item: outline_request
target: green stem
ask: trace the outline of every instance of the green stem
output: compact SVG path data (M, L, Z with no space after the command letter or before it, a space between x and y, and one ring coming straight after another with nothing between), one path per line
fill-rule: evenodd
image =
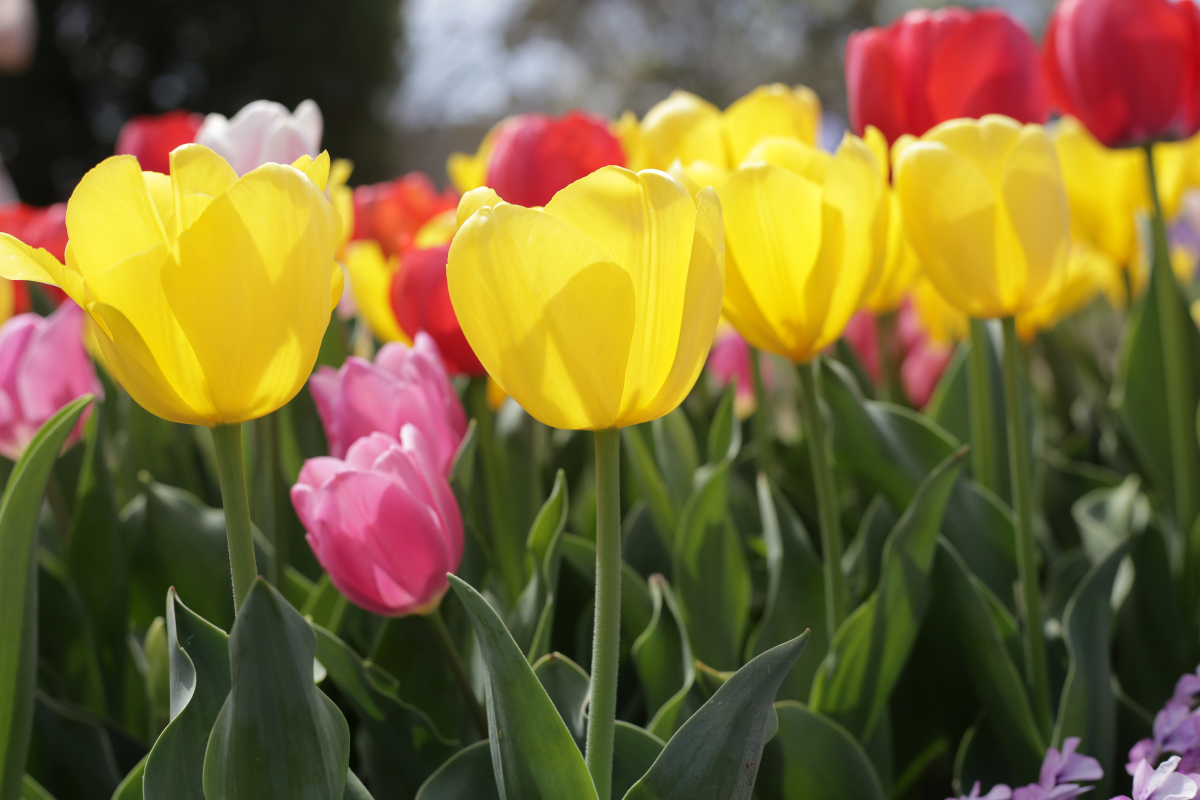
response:
M472 379L468 391L468 413L476 420L479 452L487 501L488 515L492 536L492 546L507 605L512 608L526 583L523 561L525 550L525 539L512 530L510 508L505 486L506 480L502 449L495 436L494 415L487 403L487 377Z
M242 604L253 585L257 572L249 505L243 462L240 422L229 425L217 425L212 430L226 523L234 596L235 610L240 610Z
M889 402L904 404L905 400L899 373L898 349L897 314L894 310L876 315L876 340L881 382L880 399Z
M1187 400L1187 385L1188 373L1181 315L1181 301L1171 265L1164 218L1159 197L1151 145L1145 145L1145 152L1150 193L1153 201L1152 230L1152 267L1154 273L1155 294L1163 353L1167 407L1174 483L1173 489L1176 524L1184 535L1184 541L1190 543L1190 530L1197 513L1195 504L1200 475L1194 437L1187 433L1195 428ZM1185 564L1192 564L1195 553L1187 553Z
M594 634L592 660L590 708L586 739L586 762L596 788L599 800L609 800L611 792L613 743L615 727L621 600L621 539L619 463L620 453L620 430L614 428L595 431L597 524Z
M816 382L816 370L819 362L815 360L811 363L798 365L802 420L808 435L808 446L817 497L823 554L827 629L831 638L847 615L848 597L842 568L843 546L835 479L829 459Z
M998 446L996 440L989 357L990 342L986 321L978 319L970 319L970 344L967 367L968 371L970 406L971 461L972 475L979 484L999 495L1000 491L1000 471L998 463Z
M755 407L753 425L759 470L771 477L775 477L775 452L770 433L770 408L763 378L761 361L765 356L756 348L748 346L755 394Z
M272 413L256 421L255 428L258 440L259 462L262 470L263 520L275 552L268 566L268 580L283 592L288 560L287 540L283 523L281 467L279 448L279 422L277 413Z
M1016 544L1018 567L1025 617L1025 662L1026 678L1036 718L1044 737L1049 738L1051 731L1051 704L1042 620L1040 589L1033 524L1033 502L1031 486L1031 458L1025 409L1021 394L1022 374L1020 347L1015 328L1015 319L1011 316L1003 319L1004 345L1004 385L1008 424L1008 442L1014 511L1016 516Z
M480 736L485 739L488 735L488 718L476 695L466 667L440 612L440 606L422 616L430 626L438 647L449 664L454 677Z

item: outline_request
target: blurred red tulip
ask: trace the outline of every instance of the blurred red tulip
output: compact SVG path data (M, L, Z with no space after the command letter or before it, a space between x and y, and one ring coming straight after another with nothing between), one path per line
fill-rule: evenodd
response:
M149 115L136 116L127 121L118 135L115 151L118 155L130 154L136 157L143 171L152 171L166 174L170 172L169 153L179 146L193 142L198 130L206 117L202 115L176 109L157 116Z
M976 118L992 113L1007 115L1021 122L1044 122L1048 114L1048 96L1035 45L1027 31L1004 12L992 9L969 11L955 7L937 11L913 10L887 27L866 29L852 33L846 45L845 66L851 123L860 135L869 124L878 128L891 143L904 134L919 136L943 121L963 117Z
M401 256L400 268L394 276L391 288L391 305L398 323L408 336L413 337L420 331L426 332L435 342L450 373L483 376L486 371L475 355L460 327L451 302L447 285L446 268L450 244L408 251Z
M558 190L604 166L626 164L626 156L618 138L610 132L608 119L578 111L574 111L558 118L532 113L518 116L506 121L497 133L488 165L487 183L504 201L529 207L546 205Z
M1078 118L1099 141L1112 148L1159 140L1178 140L1191 137L1200 127L1200 9L1190 0L1063 0L1054 10L1045 33L1044 66L1055 105L1064 112Z
M458 195L451 188L440 194L431 180L422 172L412 172L389 182L357 187L354 191L354 240L372 239L380 243L386 257L397 255L414 246L414 237L425 223L438 214L457 207Z
M65 251L68 239L65 220L67 203L60 203L42 208L34 207L19 202L0 207L0 232L8 233L32 247L46 250L61 262L65 262ZM14 315L31 310L31 301L24 281L16 281L14 285ZM39 288L56 306L67 296L59 288L49 284L40 284Z

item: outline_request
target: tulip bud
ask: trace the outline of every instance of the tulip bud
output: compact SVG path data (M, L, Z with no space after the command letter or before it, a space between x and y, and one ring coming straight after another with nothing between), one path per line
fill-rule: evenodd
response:
M195 142L210 148L225 159L241 176L266 163L290 164L304 156L315 158L319 152L323 133L323 117L317 104L311 100L302 101L291 113L281 104L265 100L258 100L245 105L231 120L217 113L208 114L196 135Z
M440 194L429 178L421 172L413 172L389 182L357 187L354 191L354 219L353 240L373 239L379 243L386 257L396 256L415 245L414 239L422 227L437 215L456 208L459 196L452 189Z
M1200 129L1200 11L1191 0L1065 0L1057 5L1046 28L1044 47L1045 68L1054 102L1064 112L1078 118L1100 142L1112 148L1161 140L1177 140L1190 137Z
M1048 114L1047 93L1038 63L1036 47L1027 31L1004 12L992 9L968 11L957 7L931 12L923 9L910 11L886 28L869 28L852 34L846 44L846 78L852 127L861 134L869 124L879 128L891 143L904 134L921 135L941 122L962 117L977 118L989 114L1004 114L1023 122L1044 122Z
M466 416L434 342L426 333L417 333L412 348L396 341L386 344L377 354L374 363L351 355L338 371L324 365L309 379L309 386L325 430L331 456L343 458L353 442L376 431L398 436L404 425L411 424L420 430L439 468L447 475L467 426Z
M451 373L480 376L486 373L463 332L450 297L447 281L447 263L450 245L446 244L434 247L410 251L403 256L401 265L392 278L390 300L395 319L406 335L413 336L419 331L424 331L436 342Z
M734 410L739 419L748 418L754 411L756 407L755 389L751 361L753 356L747 343L728 323L724 323L718 328L707 362L707 369L718 385L724 387L736 378L737 384L734 402ZM763 363L763 378L764 384L769 382L770 375L769 364Z
M424 439L415 426L405 424L398 439L376 432L353 443L343 460L325 456L306 461L290 496L314 554L334 585L350 601L372 613L392 617L424 613L435 608L448 588L447 573L458 570L463 550L463 527L459 506Z
M51 316L43 318L35 314L20 314L0 326L0 455L15 461L19 458L40 426L64 406L79 396L90 393L102 399L104 393L83 343L84 313L73 302L64 302ZM89 408L67 442L77 442Z
M167 174L170 170L169 153L177 147L194 142L205 116L185 111L175 110L157 116L147 115L133 117L124 124L118 135L115 150L116 155L134 155L143 170Z

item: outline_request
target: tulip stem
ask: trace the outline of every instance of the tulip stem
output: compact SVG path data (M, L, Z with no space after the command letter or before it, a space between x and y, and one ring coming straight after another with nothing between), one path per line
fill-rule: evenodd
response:
M423 616L434 635L437 646L449 664L468 711L481 737L488 738L488 717L477 697L467 669L440 612L440 606L435 606L433 610Z
M1200 468L1197 464L1196 439L1187 432L1194 430L1193 409L1189 409L1187 398L1188 367L1181 314L1181 298L1170 262L1169 248L1154 166L1152 145L1145 145L1145 151L1150 194L1153 202L1152 229L1152 265L1164 367L1165 389L1170 436L1175 520L1186 544L1192 542L1190 531L1196 516L1196 488L1200 483ZM1188 553L1184 563L1190 566L1196 554Z
M759 470L774 478L775 474L775 454L770 432L770 409L763 377L761 360L766 356L756 348L749 346L755 403L753 425Z
M595 430L597 521L595 599L590 707L586 738L586 762L596 788L599 800L610 800L619 652L621 592L621 538L619 465L620 453L620 429Z
M970 342L967 367L968 372L970 407L971 462L972 474L977 483L998 495L1000 494L999 467L997 462L998 446L996 440L989 352L991 345L986 321L972 318L970 322Z
M808 447L817 497L824 565L824 581L827 628L831 639L847 615L848 598L844 575L842 571L843 546L835 478L831 467L819 402L816 371L820 363L816 359L811 363L798 365L802 421L807 433Z
M240 610L242 604L250 591L257 576L257 569L243 459L240 423L218 425L212 428L212 432L224 509L232 577L235 611Z
M258 442L260 468L262 472L263 520L268 529L274 552L268 567L268 580L282 592L285 588L288 553L286 531L282 506L281 467L279 451L279 426L277 411L257 420L255 426Z
M876 316L876 334L880 373L880 400L901 404L905 402L899 374L897 331L897 312L887 311Z
M1051 731L1051 704L1042 620L1040 586L1037 565L1037 551L1033 528L1033 502L1030 477L1032 468L1027 423L1021 392L1022 373L1020 347L1015 328L1015 317L1003 318L1004 346L1004 386L1008 425L1008 442L1014 511L1016 516L1016 547L1025 621L1025 661L1026 677L1036 718L1043 736L1049 738Z

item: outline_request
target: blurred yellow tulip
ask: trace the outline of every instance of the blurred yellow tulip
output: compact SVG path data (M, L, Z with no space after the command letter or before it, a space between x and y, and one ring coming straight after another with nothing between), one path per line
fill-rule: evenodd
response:
M887 238L888 210L886 185L881 179L875 157L861 139L848 134L833 157L797 140L770 139L759 143L742 165L732 172L719 191L725 214L727 269L724 314L748 342L758 348L803 364L810 361L824 348L835 341L878 281Z
M399 341L410 345L413 341L399 326L390 302L391 285L395 274L400 267L397 257L387 257L378 242L369 239L350 242L344 251L343 263L345 267L355 305L376 339L382 342Z
M978 120L955 120L939 125L899 152L895 179L906 234L926 273L943 297L964 313L974 318L997 318L1021 314L1053 300L1065 280L1069 246L1070 218L1065 188L1052 141L1040 125L1021 125L1006 117L990 115Z
M1051 329L1060 321L1084 308L1101 292L1111 298L1115 292L1124 293L1121 276L1113 270L1110 258L1086 242L1077 240L1072 244L1062 288L1050 301L1016 317L1016 329L1019 337L1024 341L1030 341L1041 331Z
M880 255L882 259L880 276L873 290L864 303L865 309L876 316L897 310L920 274L920 264L905 235L898 197L890 184L889 167L891 160L886 140L880 131L873 126L868 126L862 138L875 157L880 179L888 196L888 229L886 246Z
M667 170L678 160L684 167L698 161L729 170L746 159L752 148L765 138L788 138L814 145L821 112L820 102L813 91L802 85L794 88L779 84L758 87L722 111L710 103L686 91L677 90L650 110L640 122L628 111L617 123L616 130L626 152L631 167Z
M712 189L703 189L695 200L674 178L657 171L634 172L610 165L562 189L543 210L503 203L485 188L466 194L460 204L460 217L468 215L451 245L447 270L450 298L467 339L490 376L531 415L554 428L595 430L636 424L663 416L680 404L701 372L719 318L725 271L720 202Z
M914 309L923 329L930 340L938 344L952 345L966 338L969 333L969 320L964 314L945 300L930 281L919 275L911 290L911 297Z
M34 250L9 235L0 235L0 276L56 284L89 313L105 366L140 405L166 420L210 426L242 422L268 414L292 399L310 376L329 317L343 289L343 276L334 259L342 227L338 215L324 192L331 166L327 154L302 158L293 165L266 164L240 177L226 161L202 145L186 145L171 152L171 176L141 171L133 156L109 157L83 177L69 200L66 222L70 238L65 266L44 250Z

